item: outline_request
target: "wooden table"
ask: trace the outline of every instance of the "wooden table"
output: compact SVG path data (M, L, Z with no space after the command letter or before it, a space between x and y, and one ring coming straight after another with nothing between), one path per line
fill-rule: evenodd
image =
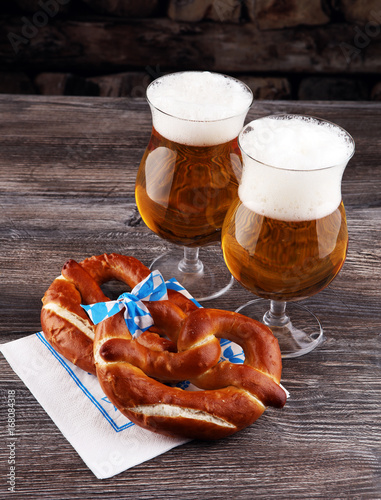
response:
M350 241L347 260L340 274L328 288L306 302L319 317L325 329L325 341L320 348L303 357L284 361L282 381L292 395L283 410L269 409L255 424L230 438L215 442L192 441L107 480L98 481L2 357L0 361L2 403L0 417L0 498L7 498L6 484L9 450L5 449L8 390L16 390L16 430L17 434L16 491L13 498L22 499L180 499L254 498L273 499L313 498L336 499L381 499L381 350L380 343L381 321L380 265L381 251L381 179L380 158L381 103L258 102L252 108L247 119L280 111L310 114L328 119L346 128L355 138L357 152L344 173L343 196L347 212ZM149 231L141 220L134 201L134 185L138 164L149 138L151 122L148 106L144 100L59 97L4 96L0 96L0 330L2 343L39 331L41 297L68 258L80 260L88 256L108 252L131 254L147 264L168 245ZM250 298L250 294L236 284L226 295L214 301L212 306L232 310Z

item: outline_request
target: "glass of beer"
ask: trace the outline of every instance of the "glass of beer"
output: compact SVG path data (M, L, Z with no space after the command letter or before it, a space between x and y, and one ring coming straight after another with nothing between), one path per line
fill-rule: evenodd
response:
M318 293L332 281L342 268L346 257L348 238L346 216L341 194L341 182L346 165L354 153L354 142L351 136L339 126L317 118L297 115L274 115L255 120L245 126L239 135L239 143L243 160L243 170L237 197L228 211L222 233L222 245L225 261L230 272L243 286L261 299L252 300L237 310L243 314L254 317L268 325L278 339L283 357L296 357L312 351L323 339L323 329L317 317L297 302Z
M252 91L239 80L221 74L197 71L188 71L166 75L155 80L147 87L147 100L151 108L153 126L150 140L140 164L137 176L135 194L138 209L146 225L161 238L172 244L169 251L157 257L150 266L159 269L166 279L175 278L199 301L215 298L225 292L233 284L233 278L225 265L220 247L222 226L227 210L237 193L239 180L242 171L241 156L237 138L253 99ZM202 246L202 260L198 254Z

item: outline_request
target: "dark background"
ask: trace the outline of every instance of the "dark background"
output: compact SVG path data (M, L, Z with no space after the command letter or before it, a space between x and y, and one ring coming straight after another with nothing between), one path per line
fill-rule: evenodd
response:
M2 0L0 10L0 93L107 96L144 96L146 87L150 81L167 72L195 69L216 71L235 76L245 81L253 90L256 99L346 100L381 100L381 4L378 0L121 0Z

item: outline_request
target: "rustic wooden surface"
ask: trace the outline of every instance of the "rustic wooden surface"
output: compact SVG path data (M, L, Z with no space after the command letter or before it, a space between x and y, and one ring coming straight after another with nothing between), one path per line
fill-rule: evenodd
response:
M284 361L282 382L292 394L284 410L269 410L252 426L228 439L210 443L193 441L110 479L98 481L1 356L0 363L1 406L0 411L0 498L12 498L6 491L7 458L6 441L7 390L16 390L16 426L17 434L16 491L13 498L22 499L196 499L236 498L241 499L381 499L381 358L380 335L381 183L380 154L381 104L286 102L257 102L249 113L249 118L282 111L310 114L326 118L343 126L354 135L357 150L344 175L343 196L347 212L350 241L348 257L341 273L327 289L306 302L319 317L325 329L326 340L318 350L298 359ZM90 255L108 252L132 254L147 264L167 245L148 230L140 219L134 203L134 184L137 167L149 137L151 120L148 107L144 100L4 96L0 97L0 330L2 344L40 330L39 316L42 296L68 257L80 260ZM228 294L213 302L213 306L233 310L251 295L236 284Z

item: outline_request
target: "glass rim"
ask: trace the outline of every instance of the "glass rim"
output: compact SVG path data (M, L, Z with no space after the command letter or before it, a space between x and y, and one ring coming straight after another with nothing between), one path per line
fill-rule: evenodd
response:
M311 169L306 169L284 168L274 165L266 163L255 158L246 152L241 142L242 137L248 127L254 123L266 119L279 119L279 120L295 118L306 120L311 120L318 123L331 125L342 132L351 145L352 147L351 152L345 158L342 163L348 163L355 153L355 142L351 134L339 125L328 120L311 115L305 115L289 113L277 113L279 114L268 115L255 119L245 125L242 129L238 136L238 144L242 153L256 162L267 167L283 171L298 172L313 172L331 169L338 167L341 163L337 164L332 164L327 166Z
M247 89L251 97L250 103L245 109L240 112L223 118L210 120L197 120L186 118L181 117L165 111L157 106L148 98L148 94L149 90L154 84L160 80L173 75L188 73L203 73L206 71L200 70L186 70L184 71L174 72L163 75L157 78L151 82L148 86L146 90L146 99L149 105L169 117L188 122L199 123L211 123L222 122L226 120L232 119L244 114L246 115L252 105L254 100L254 96L252 91L249 86L240 80L234 77L222 73L207 71L208 72L216 75L220 75L231 80L233 80L239 83Z

